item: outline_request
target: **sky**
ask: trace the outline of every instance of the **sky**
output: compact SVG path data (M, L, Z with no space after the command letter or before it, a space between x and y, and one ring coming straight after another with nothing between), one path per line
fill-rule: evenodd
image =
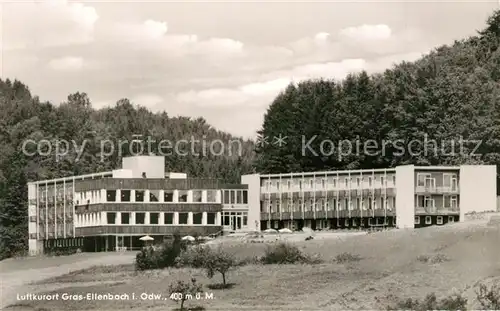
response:
M277 94L290 83L313 78L342 79L349 73L358 71L379 72L399 62L416 60L433 48L472 35L484 27L486 19L499 5L498 1L441 2L405 1L258 2L230 1L223 2L111 1L96 1L78 2L57 0L8 2L1 5L0 74L2 78L18 79L29 86L32 93L55 104L65 101L68 95L78 91L87 93L96 109L114 105L120 98L126 98L153 111L165 111L172 116L204 117L215 128L251 139L261 127L267 109Z

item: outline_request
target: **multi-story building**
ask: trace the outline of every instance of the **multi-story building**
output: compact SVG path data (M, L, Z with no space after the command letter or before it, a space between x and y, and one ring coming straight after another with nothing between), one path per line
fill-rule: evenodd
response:
M57 248L79 248L85 251L106 251L141 247L144 243L139 240L140 236L148 235L159 241L166 236L176 233L183 235L208 235L217 233L224 229L231 230L255 230L260 219L252 217L248 207L247 185L227 184L215 179L192 179L181 173L165 173L165 158L160 156L136 156L123 158L122 169L99 173L32 182L28 183L29 225L29 252L34 254Z
M249 194L250 214L259 213L261 231L267 228L279 229L283 228L298 229L309 227L313 229L332 228L350 228L382 226L387 227L412 228L433 225L439 225L451 222L463 221L465 212L496 210L496 165L432 166L419 166L407 165L387 169L355 170L275 174L260 175L256 174L242 176L242 183L248 185Z

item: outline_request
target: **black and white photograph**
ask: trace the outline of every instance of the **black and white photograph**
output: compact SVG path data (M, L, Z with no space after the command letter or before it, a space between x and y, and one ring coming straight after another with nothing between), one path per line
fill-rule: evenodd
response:
M479 310L500 310L500 1L415 1L405 0L317 1L17 0L3 0L0 9L0 309L8 311L210 311Z

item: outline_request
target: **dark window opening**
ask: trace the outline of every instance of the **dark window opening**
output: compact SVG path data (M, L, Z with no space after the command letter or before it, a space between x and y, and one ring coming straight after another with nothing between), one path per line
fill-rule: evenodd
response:
M150 224L158 224L159 222L159 213L150 213Z
M188 224L188 213L179 213L179 224Z
M187 202L187 192L185 191L179 191L179 197L178 202Z
M164 202L173 202L173 191L171 191L165 190L164 193Z
M131 194L131 190L121 190L121 201L124 202L130 202Z
M135 190L135 201L138 202L144 202L145 191L143 190Z
M149 197L150 202L159 202L159 190L150 190Z
M167 224L173 224L174 222L174 213L165 213L164 216L164 223Z
M145 224L145 213L141 212L139 213L135 213L135 224Z
M214 225L215 225L216 215L216 213L207 213L207 224Z
M121 213L121 224L130 224L130 213Z
M107 215L107 224L115 224L116 222L116 213L112 212L108 212Z
M116 200L116 190L106 190L106 201L109 202L115 202Z
M243 204L248 204L248 192L247 190L243 190Z
M197 225L201 225L202 223L202 213L193 213L193 224Z

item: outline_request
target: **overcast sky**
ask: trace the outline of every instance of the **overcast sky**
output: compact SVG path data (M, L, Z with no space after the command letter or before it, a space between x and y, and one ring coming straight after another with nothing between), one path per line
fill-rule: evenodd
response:
M498 1L480 2L394 2L266 3L230 2L222 3L114 2L96 2L48 1L37 3L3 3L1 78L21 79L40 98L58 104L73 92L79 91L88 93L95 109L114 104L117 100L125 97L154 111L165 110L171 115L202 116L219 129L250 138L261 125L264 113L274 97L290 82L310 78L343 78L347 73L364 69L370 72L383 70L402 60L415 60L432 48L473 34L484 27L486 17L499 7Z

